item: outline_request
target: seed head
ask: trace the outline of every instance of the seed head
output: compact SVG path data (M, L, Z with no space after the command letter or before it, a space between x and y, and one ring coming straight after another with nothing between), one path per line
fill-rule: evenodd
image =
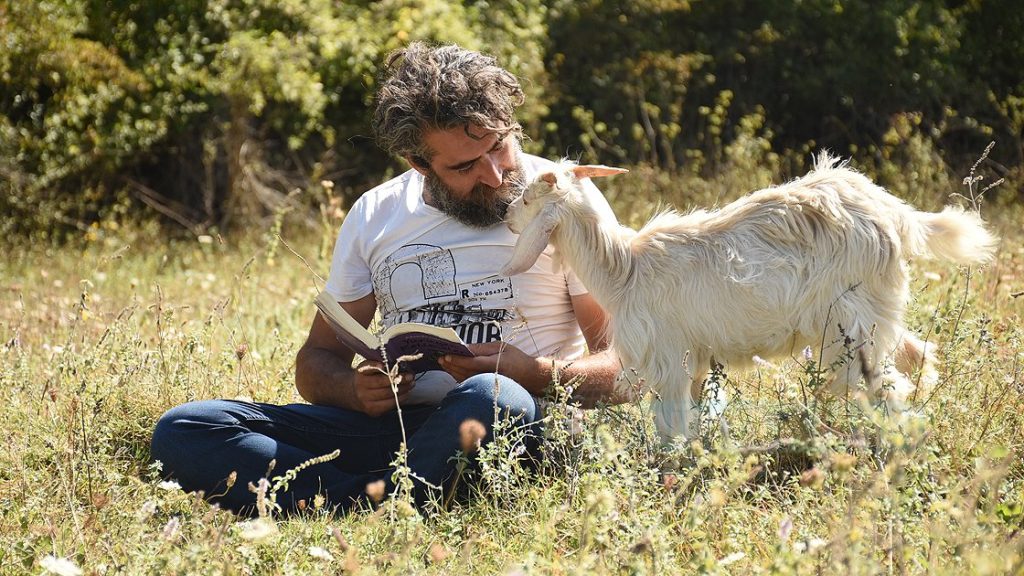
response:
M448 558L450 554L444 546L435 542L429 547L429 556L432 563L438 564L443 562Z
M464 454L470 454L476 452L479 448L481 442L486 435L486 428L482 423L474 419L466 419L460 426L459 430L462 450Z
M375 504L380 503L384 496L385 492L385 484L384 480L380 479L373 482L368 483L365 490L367 494Z
M823 485L825 476L823 472L818 467L813 467L806 470L801 474L799 482L802 486L818 489Z
M845 473L852 469L856 462L856 456L846 453L837 453L832 456L831 460L832 468L836 471Z

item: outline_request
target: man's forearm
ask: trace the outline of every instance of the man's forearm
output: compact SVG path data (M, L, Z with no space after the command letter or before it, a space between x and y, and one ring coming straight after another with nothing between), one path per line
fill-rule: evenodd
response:
M580 379L573 386L571 397L585 408L592 408L600 403L617 404L629 400L629 391L617 381L622 369L618 358L609 350L604 350L573 361L554 360L552 365L552 359L537 359L546 364L549 377L549 386L556 376L552 371L552 366L556 372L559 382L565 385L575 379Z
M355 371L350 364L331 351L319 348L302 348L298 354L296 360L296 387L301 396L307 401L313 404L333 406L354 410L358 408L353 389L354 385Z

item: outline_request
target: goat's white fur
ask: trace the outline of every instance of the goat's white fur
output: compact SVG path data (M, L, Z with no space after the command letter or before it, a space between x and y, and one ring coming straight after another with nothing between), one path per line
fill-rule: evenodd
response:
M657 430L664 439L696 435L700 387L713 361L731 367L747 367L754 357L793 356L810 345L822 367L839 366L832 376L832 392L845 394L867 370L871 374L889 353L899 374L886 371L886 399L897 409L914 388L907 376L919 369L924 383L935 378L933 362L922 341L902 327L902 317L909 294L906 258L916 256L941 258L965 265L991 261L998 241L977 214L948 206L940 213L919 212L825 152L809 174L787 184L757 191L715 211L698 210L687 214L665 211L636 231L600 217L579 185L580 178L618 173L625 170L561 163L553 172L537 178L509 208L506 223L519 236L513 255L500 274L510 276L530 268L550 241L611 316L611 344L625 368L635 369L648 388L658 392L654 407ZM870 378L874 394L884 393L878 378ZM851 348L863 345L863 353L850 354Z

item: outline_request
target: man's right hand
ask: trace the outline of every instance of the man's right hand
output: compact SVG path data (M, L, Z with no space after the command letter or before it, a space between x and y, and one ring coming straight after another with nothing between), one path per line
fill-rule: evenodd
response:
M391 376L385 372L384 365L379 362L366 360L356 368L352 383L355 408L374 418L396 408L396 394L392 389ZM397 403L403 402L415 386L414 375L408 372L399 373L399 382L397 386Z

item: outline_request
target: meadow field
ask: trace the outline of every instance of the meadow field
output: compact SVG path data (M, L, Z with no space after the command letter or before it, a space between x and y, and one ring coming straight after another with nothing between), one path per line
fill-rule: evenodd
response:
M313 299L326 273L341 210L325 204L317 227L301 226L285 213L244 234L189 236L115 215L85 227L66 244L8 238L0 241L0 382L0 429L6 438L0 457L0 573L5 574L948 574L1011 574L1024 572L1024 329L1019 321L1024 313L1024 214L1014 202L999 200L995 189L980 208L1002 239L995 264L974 270L931 261L914 262L908 324L936 347L941 364L939 385L915 397L916 416L896 422L857 395L833 401L814 394L823 379L812 357L762 364L753 372L716 374L711 385L726 389L728 432L711 424L700 444L659 448L645 403L575 412L565 400L574 382L557 382L547 429L546 458L534 472L523 469L514 456L514 431L508 431L480 455L480 482L474 493L424 517L398 496L377 508L336 517L313 501L301 515L281 518L272 508L273 490L286 471L271 474L263 518L240 519L163 480L147 446L153 425L164 410L188 400L223 397L283 403L300 400L293 386L293 360L313 317ZM736 169L731 180L674 182L642 169L609 184L608 195L622 220L636 225L664 202L684 208L720 202L777 177ZM933 209L947 202L967 202L981 184L950 190L919 190L913 201Z

